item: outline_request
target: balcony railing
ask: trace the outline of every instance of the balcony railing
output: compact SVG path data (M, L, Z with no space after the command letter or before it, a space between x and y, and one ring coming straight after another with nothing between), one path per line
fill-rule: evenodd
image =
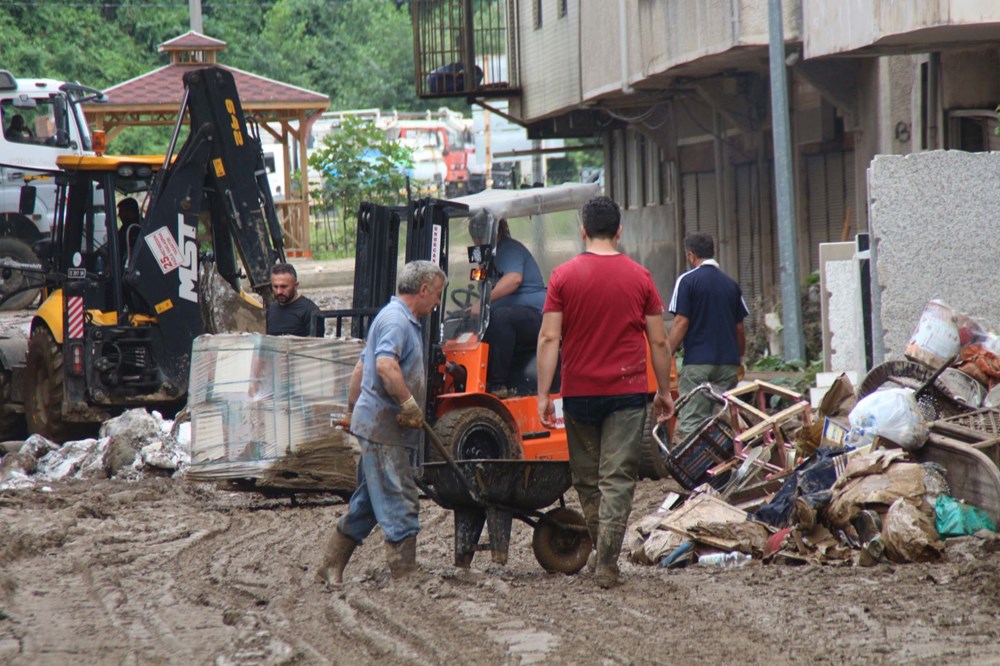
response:
M417 95L424 98L453 97L510 97L519 95L517 44L517 0L412 0L412 9Z

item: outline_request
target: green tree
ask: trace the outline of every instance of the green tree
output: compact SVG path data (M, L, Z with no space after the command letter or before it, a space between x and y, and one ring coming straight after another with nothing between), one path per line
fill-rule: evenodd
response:
M355 213L363 200L388 205L399 203L406 184L406 170L414 166L410 149L389 139L385 131L368 121L356 116L347 116L339 128L325 137L321 146L309 157L309 165L322 174L322 187L316 194L324 206L339 212L341 236L335 246L339 254L347 255L353 246L355 223ZM331 238L335 235L328 229Z

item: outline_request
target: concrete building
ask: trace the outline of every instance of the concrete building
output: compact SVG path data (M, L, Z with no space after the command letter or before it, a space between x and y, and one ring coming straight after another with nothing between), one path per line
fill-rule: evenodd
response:
M599 137L604 141L606 190L626 211L626 250L650 269L666 296L683 264L682 240L691 231L709 231L719 239L718 255L724 268L739 280L759 326L765 312L777 308L781 296L773 178L768 42L768 0L499 0L497 13L504 27L510 78L482 86L470 78L452 91L487 107L496 96L509 99L509 112L534 138ZM847 240L867 228L866 170L875 154L897 154L940 148L982 151L997 145L995 108L1000 99L1000 4L992 0L851 0L783 0L783 18L793 143L795 216L801 277L818 269L820 242ZM469 25L456 26L457 47L428 42L421 31L442 16L473 17L470 0L415 0L414 27L418 53L417 92L428 95L435 70L450 61L480 57L474 50L487 40L463 41Z

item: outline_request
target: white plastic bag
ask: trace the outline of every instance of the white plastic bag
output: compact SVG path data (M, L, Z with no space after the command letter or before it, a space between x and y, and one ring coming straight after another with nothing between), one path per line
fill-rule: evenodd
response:
M904 449L912 451L922 447L928 436L928 429L914 397L914 391L907 388L893 388L877 391L860 400L849 414L851 429L846 438L846 443L852 446L861 447L871 444L876 436L880 436L897 444Z

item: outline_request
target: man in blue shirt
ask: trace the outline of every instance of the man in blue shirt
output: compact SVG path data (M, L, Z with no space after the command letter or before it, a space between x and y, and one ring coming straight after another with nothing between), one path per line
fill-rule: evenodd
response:
M447 277L434 262L414 261L406 264L400 273L397 285L398 297L393 297L371 323L365 348L350 379L348 419L350 430L358 439L361 453L358 469L358 487L351 497L347 514L340 518L316 578L333 588L339 588L343 581L343 572L355 548L379 525L384 533L386 559L393 577L401 577L415 570L416 536L419 531L418 492L412 473L423 422L423 405L426 395L426 371L419 318L429 315L439 303Z
M679 378L679 392L683 396L707 381L720 391L729 391L737 385L745 344L744 319L749 313L738 284L723 272L714 258L714 240L708 233L695 233L685 238L686 259L693 268L679 277L668 309L675 317L667 340L673 350L684 347L684 356ZM698 393L690 397L679 412L673 440L679 443L713 414L713 403L708 397Z
M542 309L545 303L546 289L540 268L526 247L511 237L507 220L500 219L498 226L498 240L494 261L494 267L499 277L491 289L490 322L483 340L490 344L487 373L487 391L504 398L513 394L510 375L511 365L516 349L535 348L542 320Z

